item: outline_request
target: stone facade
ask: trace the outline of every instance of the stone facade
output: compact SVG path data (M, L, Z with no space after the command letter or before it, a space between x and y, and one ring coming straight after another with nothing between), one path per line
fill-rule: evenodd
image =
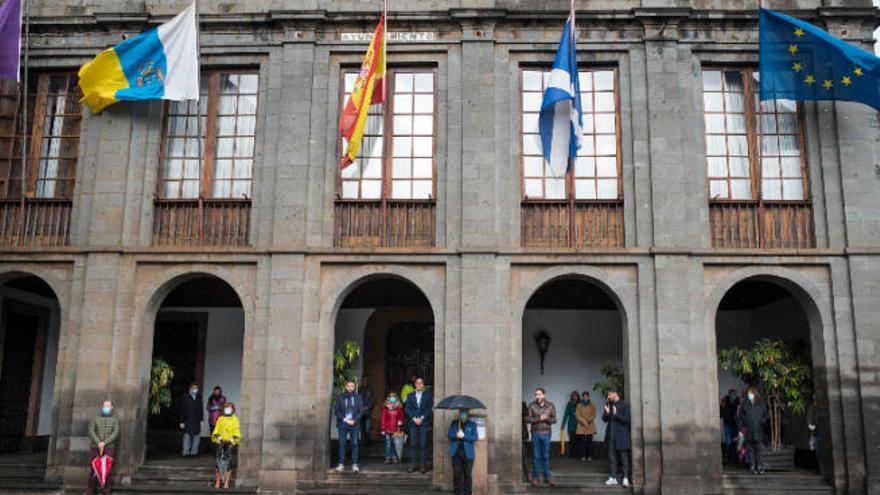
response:
M391 31L431 31L435 39L390 44L391 62L431 62L437 73L437 202L436 247L419 249L333 247L339 73L341 64L358 64L367 43L338 41L339 32L371 31L379 1L266 0L201 3L203 66L259 68L260 84L250 248L164 248L150 246L162 126L163 102L121 104L83 120L70 246L52 249L6 249L0 257L0 274L29 273L44 279L59 297L61 328L48 474L72 486L83 482L87 424L100 400L110 394L123 424L119 472L129 477L142 461L146 406L143 402L155 314L164 296L193 274L212 274L228 282L240 296L245 315L241 417L246 440L241 451L241 478L246 485L290 493L297 482L322 479L330 460L327 427L335 315L343 298L360 282L384 273L412 281L428 298L435 316L435 396L461 392L480 397L488 406L489 485L502 494L520 477L520 374L522 346L521 318L527 299L544 283L562 276L583 277L608 291L623 313L626 365L633 412L633 481L646 493L716 493L720 488L714 312L726 290L752 275L770 278L789 288L811 313L813 342L823 361L816 364L827 387L831 480L839 493L880 493L880 257L880 182L877 113L855 103L805 103L806 146L817 244L816 249L743 250L710 247L700 70L704 63L757 64L757 1L577 1L581 61L616 66L619 76L625 247L614 251L520 248L518 77L519 64L551 62L569 3L496 0L389 2ZM32 67L76 68L100 50L177 12L184 1L31 0ZM773 4L827 27L832 33L867 47L879 17L868 0L789 0ZM434 430L434 484L449 487L451 469L443 453L443 430Z

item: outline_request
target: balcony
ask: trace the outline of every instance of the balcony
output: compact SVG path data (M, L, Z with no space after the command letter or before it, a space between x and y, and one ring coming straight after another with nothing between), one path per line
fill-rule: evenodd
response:
M251 199L211 199L199 198L197 199L155 199L152 241L153 246L249 246L251 222Z
M719 248L743 248L766 249L799 248L814 248L816 244L814 227L812 206L809 201L762 202L752 201L727 201L710 203L710 227L712 246Z
M67 246L70 241L70 232L72 200L68 199L40 198L19 198L17 199L0 199L0 244L4 247L48 247Z
M335 222L334 243L335 247L394 247L423 248L436 246L436 204L431 200L337 200L335 204Z
M543 200L537 201L529 200L521 203L521 246L526 247L551 248L573 248L577 249L590 248L615 249L624 247L625 241L623 210L623 202L618 200L582 202L562 200L553 201Z

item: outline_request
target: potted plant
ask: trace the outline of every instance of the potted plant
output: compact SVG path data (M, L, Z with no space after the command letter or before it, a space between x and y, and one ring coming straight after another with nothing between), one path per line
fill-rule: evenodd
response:
M624 388L625 380L623 371L617 366L613 364L605 364L599 369L600 373L605 379L604 381L596 382L593 387L593 390L599 392L603 401L607 396L608 390L614 388L618 390L621 398L624 398Z
M171 389L171 383L174 376L173 368L162 358L154 358L152 362L150 381L149 406L150 412L154 416L159 415L164 408L170 407L172 402Z
M770 447L764 455L764 464L766 469L793 469L794 463L795 445L782 445L782 425L786 413L801 414L805 412L812 390L811 364L804 349L780 339L761 339L748 349L741 348L734 346L720 351L719 360L720 366L748 385L756 388L761 395L768 410L770 438Z

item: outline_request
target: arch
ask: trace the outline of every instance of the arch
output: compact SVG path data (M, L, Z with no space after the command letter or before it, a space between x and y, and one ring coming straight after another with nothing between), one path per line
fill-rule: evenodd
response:
M771 283L785 290L794 299L806 318L816 398L828 413L827 419L829 428L821 427L822 443L829 454L823 460L826 476L837 477L840 463L833 460L843 458L842 446L831 438L842 438L843 430L837 402L840 398L835 356L827 354L828 342L834 339L833 318L831 314L830 295L823 295L823 289L807 276L789 268L774 266L751 266L732 271L721 278L707 294L705 300L705 322L710 331L706 332L712 359L717 364L718 331L717 316L723 299L737 285L754 281ZM710 396L714 402L720 395L717 373ZM719 470L721 459L719 455Z
M38 265L29 266L9 265L3 264L0 273L0 285L4 285L9 282L21 278L31 276L38 278L47 284L62 307L61 302L62 295L66 296L68 292L63 289L66 285L57 275L54 270L49 270L42 266Z
M627 309L634 304L635 295L607 273L597 268L585 266L572 267L566 266L556 266L542 271L534 277L528 287L518 293L511 307L511 317L514 322L521 321L528 302L536 293L544 287L556 281L566 279L578 279L599 287L614 303L621 315L621 321L624 332L627 331L630 311Z
M388 265L378 269L374 267L362 267L350 273L346 279L332 288L326 298L321 298L331 303L322 307L321 320L335 325L339 309L347 297L359 287L367 281L384 278L392 278L400 280L410 285L421 293L429 303L435 323L440 321L436 309L442 307L439 295L425 289L429 284L428 277L421 273L408 267L397 265Z

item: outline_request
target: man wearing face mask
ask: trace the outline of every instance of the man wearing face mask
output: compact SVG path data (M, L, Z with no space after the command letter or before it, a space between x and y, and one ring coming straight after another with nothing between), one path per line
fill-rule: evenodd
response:
M470 419L467 410L460 410L458 418L452 421L448 430L448 437L450 441L450 453L452 460L454 483L454 495L470 495L472 491L472 474L473 462L475 455L473 443L478 439L477 427L475 422Z
M112 458L115 456L115 442L118 438L120 429L118 419L113 416L113 405L110 400L103 401L99 416L95 417L89 424L88 432L93 444L89 457L90 463L87 492L88 495L93 495L99 483L91 466L92 461L102 455L106 455ZM108 474L107 480L103 488L104 495L110 494L111 488L111 480Z
M192 382L181 400L179 412L180 414L180 428L183 433L182 448L182 456L197 456L199 452L200 437L201 431L201 423L203 420L203 408L198 386Z
M746 400L740 407L737 415L738 425L747 427L746 438L746 445L751 461L751 472L754 474L763 474L764 470L762 461L763 447L762 443L763 439L764 428L768 418L768 413L761 400L760 396L754 387L748 387L746 395Z

